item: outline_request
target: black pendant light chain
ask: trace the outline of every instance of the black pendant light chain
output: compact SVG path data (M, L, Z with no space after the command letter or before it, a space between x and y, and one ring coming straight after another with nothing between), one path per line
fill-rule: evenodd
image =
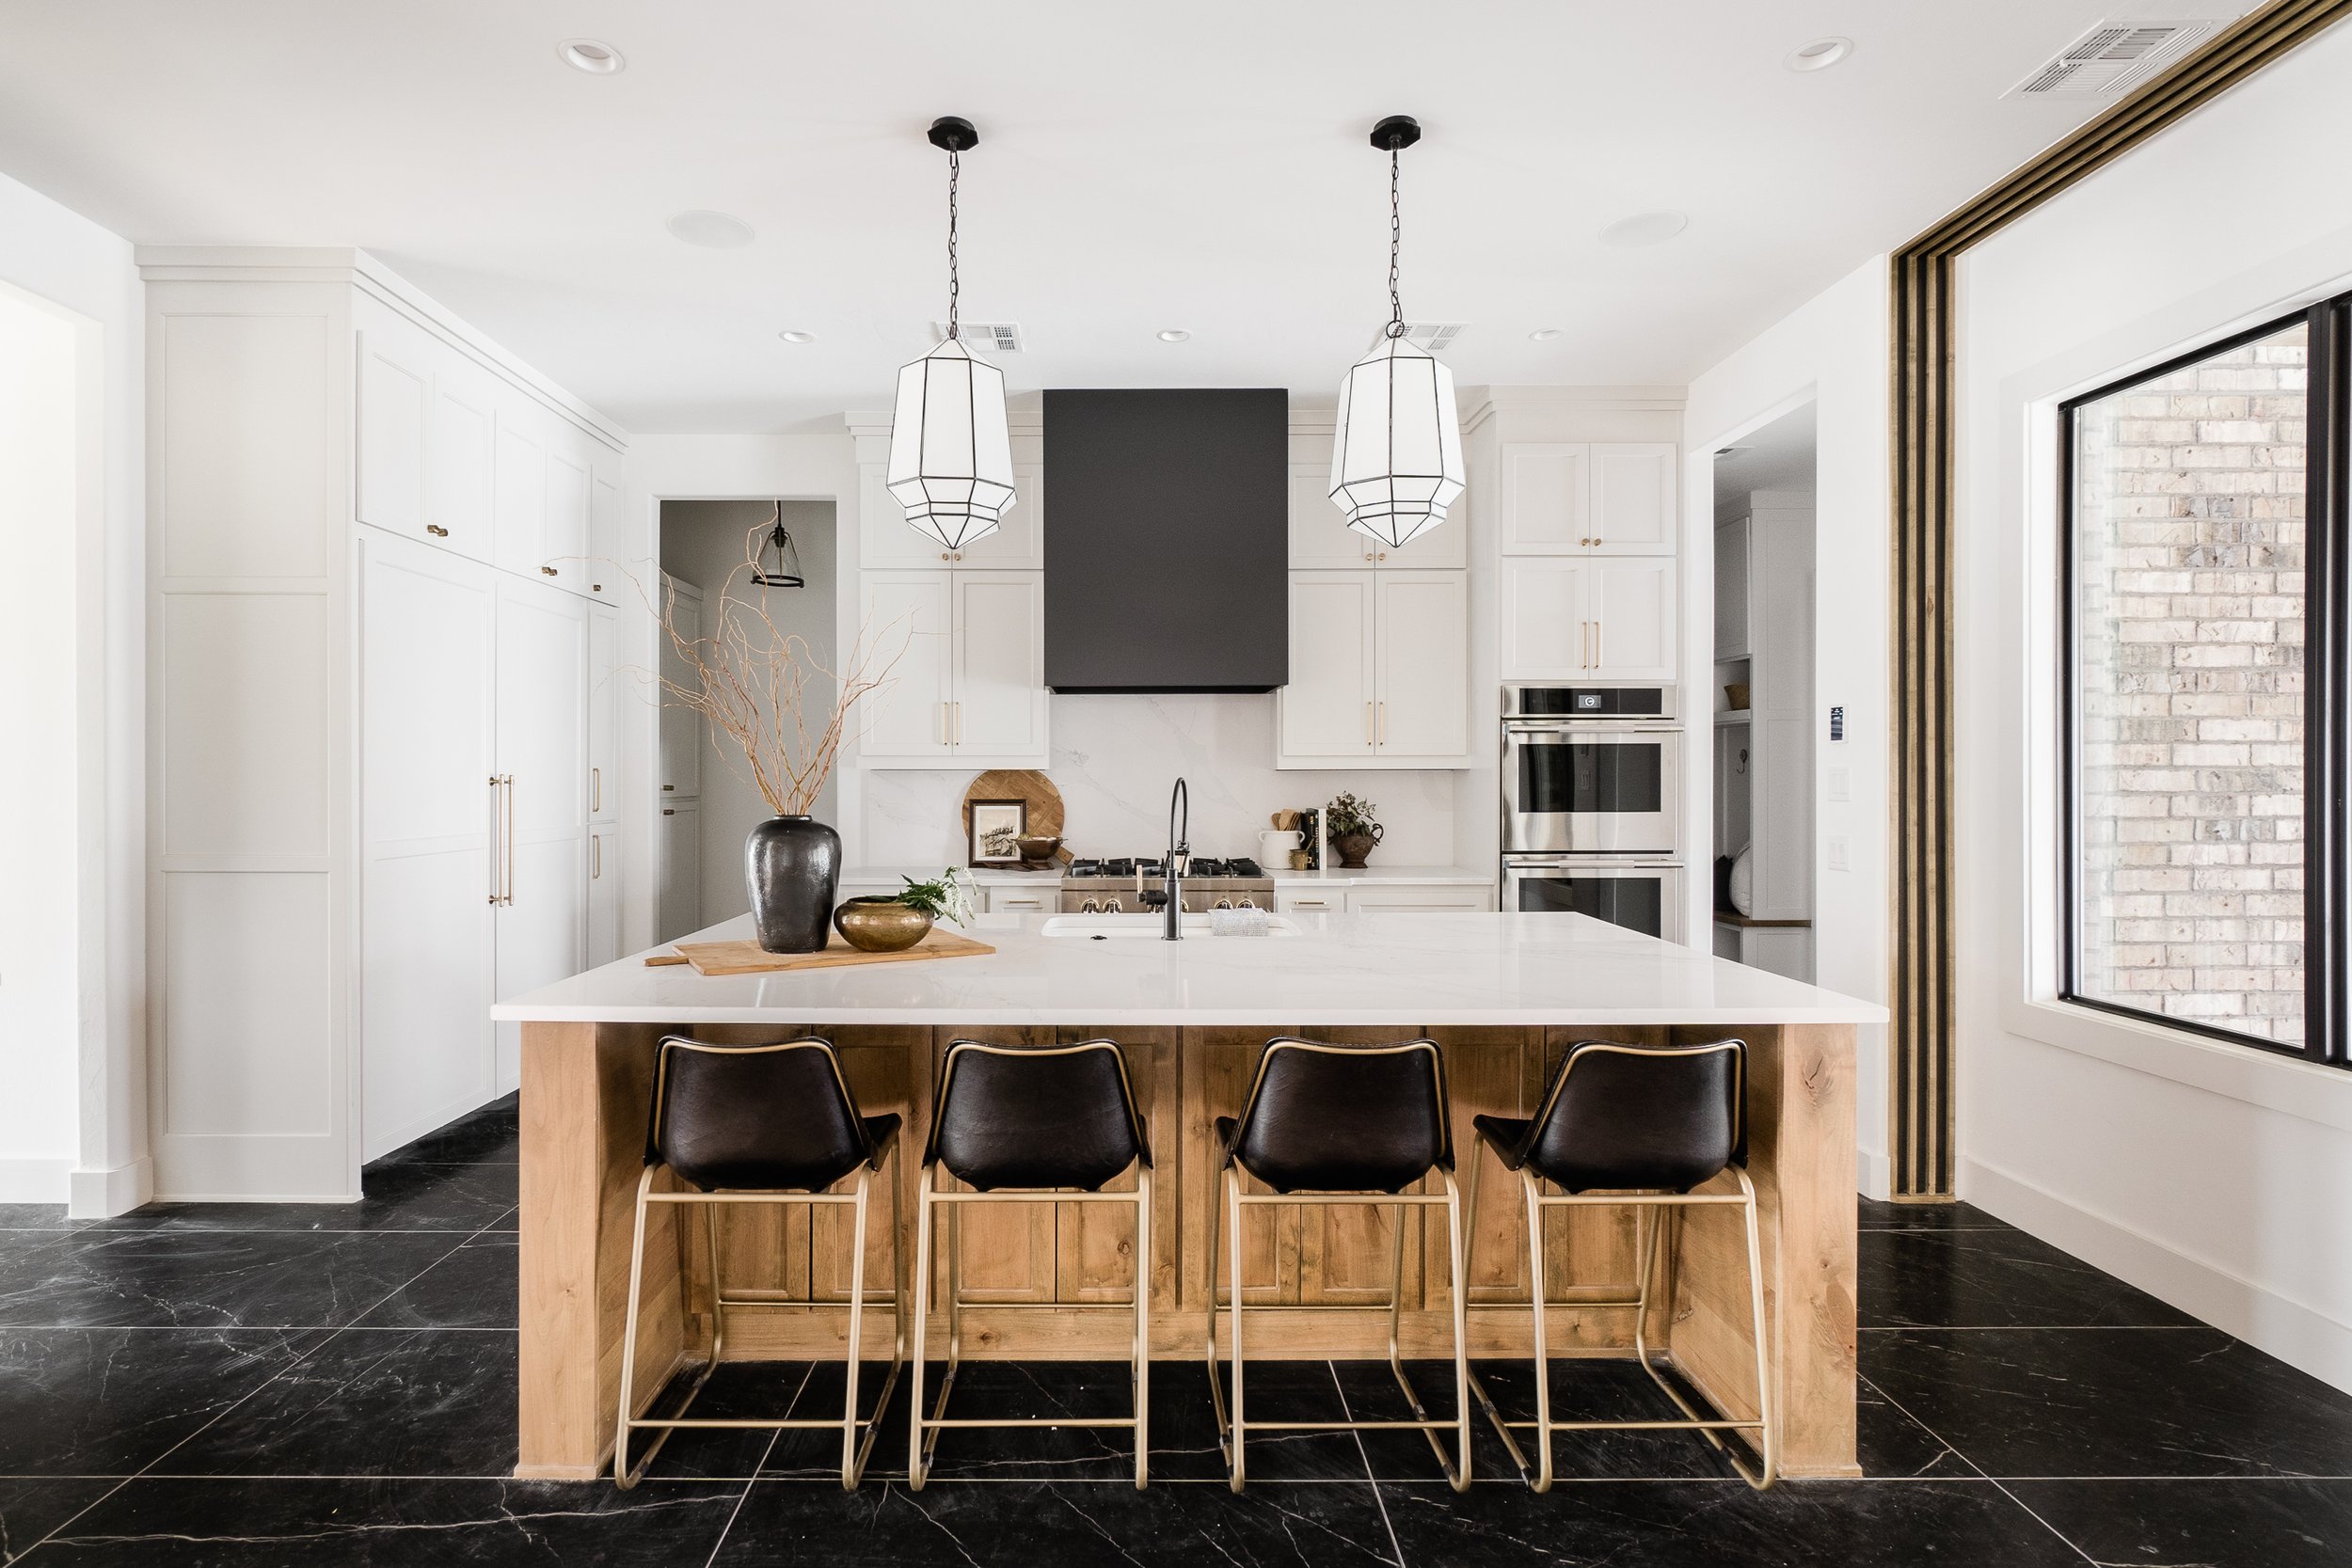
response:
M1385 334L1391 340L1406 337L1406 329L1402 310L1399 288L1399 261L1401 243L1400 166L1401 138L1392 134L1389 139L1391 167L1391 239L1389 284L1391 305L1391 318Z
M960 149L952 144L949 149L950 176L948 197L947 255L950 278L947 341L957 341L959 336L960 281L958 266L958 198L960 180Z

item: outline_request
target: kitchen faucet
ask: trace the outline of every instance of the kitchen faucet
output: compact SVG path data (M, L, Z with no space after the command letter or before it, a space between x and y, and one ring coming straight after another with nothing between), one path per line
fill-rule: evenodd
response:
M1186 781L1179 776L1171 794L1169 815L1169 843L1162 863L1163 884L1160 893L1139 892L1139 898L1146 906L1165 909L1164 941L1181 941L1182 897L1182 877L1189 858L1188 832L1189 801Z

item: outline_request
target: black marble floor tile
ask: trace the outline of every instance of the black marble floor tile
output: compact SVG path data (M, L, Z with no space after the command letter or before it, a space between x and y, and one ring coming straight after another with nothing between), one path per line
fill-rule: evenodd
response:
M258 1477L360 1475L497 1477L511 1473L516 1462L516 1341L512 1334L353 1329L341 1332L156 1465L159 1475Z
M1862 1327L1994 1327L2188 1326L2197 1320L2021 1230L1908 1229L1864 1232L1860 1237L1859 1306Z
M622 1493L608 1483L564 1484L482 1480L266 1481L242 1483L147 1478L130 1482L50 1540L30 1560L38 1566L150 1568L474 1568L516 1563L593 1565L596 1568L671 1568L706 1561L739 1501L741 1486L675 1483Z
M719 1367L685 1414L693 1418L723 1419L827 1417L838 1410L842 1381L834 1377L832 1405L820 1410L799 1399L812 1368L800 1362L729 1362ZM647 1476L657 1480L733 1480L747 1482L756 1475L778 1434L771 1429L688 1429L675 1430L657 1450ZM818 1461L828 1456L837 1478L839 1441L837 1429L831 1433L800 1434L811 1445L812 1475L825 1468ZM691 1368L675 1377L650 1414L677 1414L679 1402L699 1371ZM884 1368L869 1365L861 1386L861 1408L869 1414ZM657 1432L642 1432L632 1438L632 1465L660 1434Z
M0 1476L123 1476L148 1465L222 1412L295 1363L326 1336L245 1329L0 1329Z
M2014 1229L2010 1225L1967 1203L1900 1204L1860 1196L1858 1200L1858 1224L1862 1229L1919 1229L1941 1230L1964 1229Z
M2158 1481L2040 1481L2011 1483L2013 1495L2100 1564L2197 1564L2203 1568L2339 1568L2352 1558L2352 1481L2280 1480L2239 1481L2166 1480Z
M510 1095L416 1140L369 1166L371 1173L388 1164L406 1162L516 1164L518 1161L518 1096Z
M2197 1328L1883 1332L1861 1336L1862 1371L1872 1383L1979 1468L1994 1477L2352 1475L2352 1398L2216 1329Z
M1737 1481L1565 1481L1540 1497L1521 1485L1476 1486L1462 1496L1440 1487L1381 1485L1386 1512L1408 1568L1484 1568L1536 1564L1651 1568L1736 1565L1740 1568L1826 1568L1930 1563L1944 1568L2083 1568L2081 1557L1998 1487L1980 1481L1786 1482L1760 1494Z
M68 1217L66 1206L61 1204L32 1204L0 1203L0 1232L20 1230L55 1231L77 1229L93 1222Z
M49 1247L0 1266L0 1324L334 1327L351 1322L457 1247L460 1238L445 1233L318 1234L230 1231L166 1232L92 1228L69 1235Z
M370 1165L362 1175L363 1198L356 1203L158 1203L95 1224L97 1228L119 1231L279 1231L316 1232L411 1230L471 1232L495 1223L516 1204L517 1167L512 1165L405 1163Z
M1947 1442L1931 1433L1864 1377L1857 1384L1857 1457L1865 1476L1873 1479L1921 1480L1976 1479L1981 1475Z
M65 1523L119 1484L112 1479L72 1478L0 1478L0 1566L14 1562L51 1531Z
M471 1237L359 1320L360 1325L495 1329L513 1329L518 1324L517 1243L514 1232L495 1232Z
M854 1497L808 1482L764 1481L755 1485L715 1559L713 1568L1085 1568L1121 1562L1140 1568L1373 1568L1396 1562L1377 1497L1370 1484L1261 1484L1237 1497L1221 1484L1156 1484L1143 1493L1118 1483L935 1481L916 1495L898 1483L872 1484Z
M1593 1479L1736 1479L1736 1473L1704 1437L1692 1433L1586 1431L1557 1433L1553 1443L1555 1477ZM1681 1419L1685 1416L1637 1364L1626 1358L1554 1357L1549 1366L1553 1419ZM1425 1439L1414 1432L1367 1432L1362 1438L1375 1477L1382 1481L1438 1482L1443 1479ZM1386 1362L1336 1362L1353 1414L1360 1419L1406 1419L1412 1415ZM1476 1370L1498 1411L1508 1420L1532 1420L1536 1410L1532 1362L1512 1359L1477 1362ZM1516 1480L1519 1472L1472 1396L1473 1478ZM1410 1362L1407 1369L1431 1418L1447 1418L1454 1410L1451 1362ZM1532 1468L1539 1462L1534 1429L1515 1429L1514 1435ZM1449 1456L1455 1452L1454 1433L1443 1433ZM1705 1407L1686 1386L1685 1397Z

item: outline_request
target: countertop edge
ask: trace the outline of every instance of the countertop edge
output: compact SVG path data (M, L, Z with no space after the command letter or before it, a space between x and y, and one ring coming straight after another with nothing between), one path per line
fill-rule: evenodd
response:
M1045 1024L1224 1027L1283 1024L1418 1027L1629 1025L1706 1024L1738 1026L1886 1023L1890 1015L1885 1008L1800 1009L1636 1008L1439 1010L1400 1015L1392 1009L1318 1009L1295 1012L1250 1008L1137 1009L746 1007L547 1006L499 1005L490 1010L493 1021L508 1022L616 1023L797 1023L846 1025L966 1025L1012 1026Z

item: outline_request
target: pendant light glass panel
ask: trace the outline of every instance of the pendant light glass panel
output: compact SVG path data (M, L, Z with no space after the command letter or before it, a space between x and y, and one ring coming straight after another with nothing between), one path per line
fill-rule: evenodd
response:
M959 550L998 530L1001 511L1014 502L1013 472L1002 372L974 356L961 341L950 340L900 370L886 474L887 489L905 509L907 523L950 550Z
M1466 481L1453 375L1443 363L1400 336L1386 339L1374 353L1351 368L1340 389L1333 454L1331 499L1345 512L1347 527L1396 548L1445 520L1447 510L1463 492Z

